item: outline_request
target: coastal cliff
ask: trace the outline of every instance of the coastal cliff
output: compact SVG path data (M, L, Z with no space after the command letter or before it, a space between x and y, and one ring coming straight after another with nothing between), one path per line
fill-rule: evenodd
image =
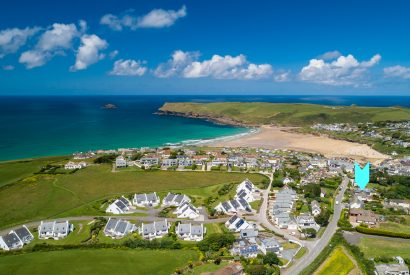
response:
M406 121L410 120L410 109L403 107L370 107L348 106L330 106L314 104L290 104L259 102L228 102L206 103L176 102L178 103L165 103L156 114L161 115L170 115L209 120L216 123L237 126L253 127L264 125L293 126L301 127L313 125L319 123L362 123L384 121Z

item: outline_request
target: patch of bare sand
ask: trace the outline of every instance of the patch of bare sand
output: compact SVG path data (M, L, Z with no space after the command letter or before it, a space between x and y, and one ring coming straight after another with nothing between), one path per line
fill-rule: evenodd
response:
M248 147L257 148L280 149L285 149L299 151L318 153L325 155L327 157L349 157L358 160L365 161L379 162L389 157L381 153L364 144L353 143L346 141L333 139L328 137L297 133L288 131L293 128L286 127L262 126L259 132L233 139L229 139L213 142L210 146L223 147Z

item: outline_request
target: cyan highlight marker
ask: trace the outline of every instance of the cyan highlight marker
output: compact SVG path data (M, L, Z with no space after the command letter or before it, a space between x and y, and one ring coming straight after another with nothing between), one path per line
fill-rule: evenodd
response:
M368 162L364 167L362 170L361 166L357 163L355 163L355 181L360 188L361 189L363 190L369 182L370 178L370 163Z

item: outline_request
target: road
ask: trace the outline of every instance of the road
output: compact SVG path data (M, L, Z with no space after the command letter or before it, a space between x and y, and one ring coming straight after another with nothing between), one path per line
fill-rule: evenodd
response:
M320 239L313 242L308 246L308 250L304 256L294 262L292 266L288 267L290 268L282 271L281 274L298 274L311 263L314 261L314 260L327 245L337 229L337 223L340 217L343 206L342 205L343 197L348 185L349 179L345 176L343 180L341 185L342 189L338 194L335 200L340 202L339 204L335 204L333 216L325 231Z

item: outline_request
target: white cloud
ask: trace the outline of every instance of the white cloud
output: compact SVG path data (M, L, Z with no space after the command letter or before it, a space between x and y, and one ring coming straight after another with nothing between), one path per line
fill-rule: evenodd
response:
M26 44L28 38L32 36L41 29L37 27L30 28L28 27L24 29L15 28L7 29L0 31L0 58L3 58L5 55L17 52L22 46Z
M178 10L171 10L155 9L149 12L148 14L138 17L128 12L121 16L111 14L107 14L103 16L100 20L100 24L105 25L116 31L121 31L125 26L133 30L140 28L160 28L169 27L173 25L178 19L186 16L187 14L185 5Z
M114 59L119 53L119 51L118 50L113 50L115 51L111 51L109 54L110 59Z
M115 62L112 71L108 74L112 75L123 76L140 76L144 75L147 70L147 69L143 64L144 62L128 59L129 60L124 60L120 59Z
M172 26L175 22L178 19L186 16L187 12L186 13L186 8L187 7L183 6L178 10L177 11L171 10L155 9L150 12L146 15L142 17L138 20L137 26L141 28L160 28Z
M290 81L291 75L290 71L284 71L280 70L276 72L275 73L273 78L275 82L285 82Z
M342 55L339 51L335 50L336 51L330 51L323 54L319 56L318 55L318 59L329 60L335 59L341 56Z
M56 55L60 55L64 54L66 50L71 48L73 40L80 35L75 24L64 24L54 23L52 27L43 33L40 37L34 49L22 53L20 57L19 62L25 64L26 67L30 69L36 67L42 66ZM80 21L80 28L84 28L84 21Z
M12 65L5 65L1 68L3 68L3 70L10 71L14 70L16 68Z
M394 66L384 68L384 76L390 78L392 77L397 78L410 79L410 67L406 67L398 65Z
M178 75L179 74L183 71L183 69L199 57L199 53L197 52L184 52L180 50L176 50L172 55L172 58L166 62L159 65L154 71L154 75L161 78L166 78Z
M184 78L196 78L209 77L217 79L238 79L249 80L267 78L273 75L273 70L271 64L255 64L248 62L244 55L233 56L227 55L226 56L214 55L208 60L198 61L199 56L199 52L184 52L180 50L176 50L173 54L171 59L165 63L160 64L154 71L154 75L164 78L174 76L180 76Z
M94 34L90 35L84 34L81 38L81 44L77 51L76 60L75 64L70 68L71 71L84 70L90 65L95 63L104 58L105 56L98 51L105 49L108 45L108 43Z
M301 72L298 74L301 80L315 83L331 85L350 85L357 86L366 84L364 78L368 70L379 62L382 57L378 54L374 55L370 60L360 62L350 54L346 56L341 56L331 62L327 62L322 59L311 59L308 65L302 68Z

